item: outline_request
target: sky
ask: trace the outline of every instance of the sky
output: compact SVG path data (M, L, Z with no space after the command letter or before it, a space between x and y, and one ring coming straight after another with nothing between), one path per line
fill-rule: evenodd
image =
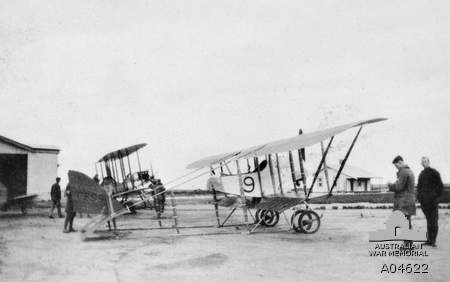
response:
M450 4L446 1L250 1L14 1L0 0L0 134L24 143L57 145L60 149L58 173L66 180L69 168L94 175L94 162L107 152L141 142L150 144L140 154L144 168L152 164L158 176L167 181L187 172L186 165L200 158L296 135L300 127L306 132L374 117L385 117L390 120L366 127L348 163L368 170L388 181L395 180L395 170L390 161L400 153L416 174L420 172L420 157L426 155L440 172L445 182L450 182L450 28ZM328 161L332 163L342 158L352 137L351 132L341 137ZM308 151L314 160L314 149Z

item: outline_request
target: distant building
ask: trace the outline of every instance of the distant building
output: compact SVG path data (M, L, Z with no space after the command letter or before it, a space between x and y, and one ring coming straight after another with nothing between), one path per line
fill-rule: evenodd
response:
M3 187L7 187L7 195L8 199L27 194L37 194L43 198L49 198L49 191L57 176L58 160L59 149L52 146L41 146L27 145L10 139L0 135L0 181Z
M339 192L355 192L372 191L372 179L381 178L374 175L374 174L357 167L346 165L342 171L337 184L332 193ZM326 183L326 179L324 170L321 170L317 179L317 183L314 189L315 192L327 192L328 188ZM328 165L328 173L330 188L335 177L338 171L338 167Z

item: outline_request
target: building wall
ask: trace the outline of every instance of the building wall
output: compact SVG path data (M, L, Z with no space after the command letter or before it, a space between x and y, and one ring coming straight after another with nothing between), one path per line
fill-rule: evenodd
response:
M365 186L365 182L367 182L367 191L369 191L371 190L371 186L370 179L365 179L358 182L358 180L354 180L354 191L357 192L365 191L366 187Z
M342 173L339 179L336 187L334 188L333 192L351 192L351 182L348 176ZM361 179L361 181L353 180L353 192L360 192L365 191L365 182L367 182L367 191L371 191L371 179ZM322 170L319 174L317 182L314 189L317 192L327 192L325 173ZM333 169L328 169L329 181L331 186L337 173L337 171ZM323 184L320 187L320 181Z
M52 184L55 183L55 178L57 177L58 159L58 154L54 153L29 153L28 162L28 185L27 194L38 194L40 198L46 199L50 199L50 189Z
M323 193L328 192L328 188L326 183L325 172L321 171L318 176L318 178L314 188L314 191ZM333 193L336 192L341 192L350 191L350 184L346 182L345 176L341 174L341 175L338 180L336 187L333 189ZM330 169L328 170L328 174L330 189L332 185L335 177L337 173L336 171Z

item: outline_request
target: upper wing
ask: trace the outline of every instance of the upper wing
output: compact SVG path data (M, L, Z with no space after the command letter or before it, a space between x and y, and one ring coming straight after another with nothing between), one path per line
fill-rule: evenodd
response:
M263 145L259 145L261 146L256 146L246 149L235 151L229 153L211 156L201 159L192 163L187 166L188 169L193 169L206 167L215 164L226 161L227 160L233 157L236 157L241 158L246 155L261 148L262 148Z
M236 151L229 153L204 158L192 163L187 166L188 169L202 168L225 161L233 156L237 159L244 158L250 158L264 155L297 150L317 143L351 128L381 121L386 120L386 118L376 118L347 124L318 131L304 134L263 144L249 148Z
M122 158L127 156L146 146L148 144L144 143L140 143L142 144L138 144L124 148L111 152L102 157L99 161L99 162L106 161L113 159Z
M237 155L241 152L239 151L234 151L234 152L223 154L206 157L192 163L187 166L188 169L202 168L210 165L211 164L219 163Z

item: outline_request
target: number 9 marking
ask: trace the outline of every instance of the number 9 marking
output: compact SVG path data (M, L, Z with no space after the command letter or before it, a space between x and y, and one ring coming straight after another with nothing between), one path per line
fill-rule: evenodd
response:
M254 190L255 187L255 183L253 178L249 176L248 176L243 179L243 183L245 187L243 189L245 192L250 193Z

